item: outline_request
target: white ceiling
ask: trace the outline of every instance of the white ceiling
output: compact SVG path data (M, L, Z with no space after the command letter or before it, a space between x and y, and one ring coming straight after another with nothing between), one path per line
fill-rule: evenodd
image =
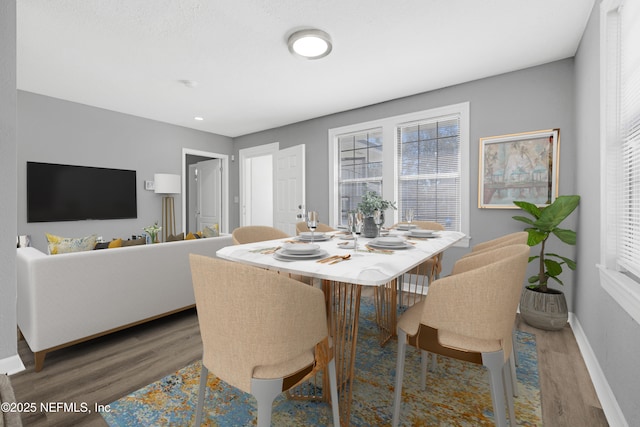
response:
M574 56L595 0L146 0L17 0L17 67L18 89L233 137L553 61ZM286 43L287 35L306 26L322 29L331 35L334 47L330 56L313 62L290 55ZM196 81L196 87L186 87L180 80ZM205 121L194 121L193 116L203 116Z

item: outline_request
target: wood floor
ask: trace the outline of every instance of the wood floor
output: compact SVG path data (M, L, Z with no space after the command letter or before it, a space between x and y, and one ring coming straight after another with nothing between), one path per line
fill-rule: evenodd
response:
M22 414L23 424L27 427L80 425L85 426L106 426L102 417L94 411L94 404L107 404L171 373L200 358L202 349L195 310L190 310L137 327L52 353L47 356L43 371L34 373L33 356L24 341L19 342L19 353L27 369L11 378L17 402L50 402L77 403L80 411L84 401L91 413L58 412ZM519 329L536 334L541 387L543 424L550 427L591 427L608 426L570 327L558 332L540 331L520 322Z

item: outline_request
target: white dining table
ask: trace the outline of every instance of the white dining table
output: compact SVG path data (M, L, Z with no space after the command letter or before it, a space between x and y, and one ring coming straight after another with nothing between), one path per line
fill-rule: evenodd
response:
M312 242L327 254L321 258L350 255L348 259L335 263L317 262L321 259L280 260L273 253L288 243L298 242L296 237L229 246L218 250L216 254L219 258L302 277L316 279L321 284L327 298L329 331L332 337L337 371L341 418L344 425L349 425L353 377L358 329L361 291L364 286L374 287L376 298L376 314L378 325L386 337L380 340L384 342L395 335L397 304L397 281L402 275L442 252L464 238L464 233L452 231L436 231L431 238L410 238L407 231L391 230L389 235L406 239L405 249L388 250L370 248L373 239L358 238L358 252L344 246L354 240L343 240L346 234L340 231L327 233L328 240Z

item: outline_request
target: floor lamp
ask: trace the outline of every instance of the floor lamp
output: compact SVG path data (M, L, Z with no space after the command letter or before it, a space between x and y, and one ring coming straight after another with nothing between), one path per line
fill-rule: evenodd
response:
M180 175L172 174L154 174L154 181L155 193L159 194L163 194L162 203L162 220L163 242L166 242L168 236L175 235L175 214L173 194L180 194L181 188Z

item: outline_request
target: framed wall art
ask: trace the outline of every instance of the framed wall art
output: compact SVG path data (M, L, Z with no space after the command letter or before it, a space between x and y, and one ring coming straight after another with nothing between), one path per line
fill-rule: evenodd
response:
M520 209L512 202L519 200L526 201L541 206L545 206L553 202L557 196L558 188L559 146L559 129L550 129L537 131L481 138L479 146L479 193L478 204L479 208L509 208Z

